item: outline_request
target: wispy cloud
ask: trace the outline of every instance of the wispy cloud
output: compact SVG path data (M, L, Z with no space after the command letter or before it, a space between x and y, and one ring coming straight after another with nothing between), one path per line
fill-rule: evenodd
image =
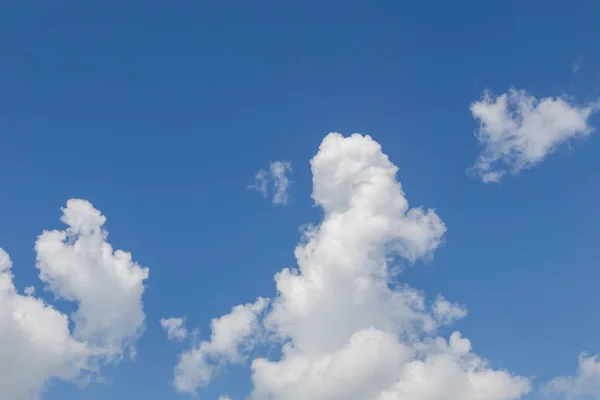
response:
M169 340L183 340L188 337L188 332L185 326L185 318L182 317L178 318L170 317L172 318L163 318L159 321L162 327L166 332Z
M289 189L292 183L287 175L292 171L291 163L286 161L275 161L270 164L268 171L263 169L259 170L255 175L255 182L248 188L258 191L266 199L269 195L270 191L272 194L272 203L278 205L284 205L288 204L290 198L289 193Z

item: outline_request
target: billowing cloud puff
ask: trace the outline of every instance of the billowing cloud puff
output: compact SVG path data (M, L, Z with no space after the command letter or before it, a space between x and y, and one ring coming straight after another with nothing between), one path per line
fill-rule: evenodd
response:
M105 217L88 202L83 200L69 200L61 218L68 226L66 230L45 231L36 240L37 264L40 279L54 296L74 303L77 309L70 317L35 296L30 287L22 295L15 288L11 271L12 263L7 253L0 248L0 377L1 399L26 400L38 398L51 380L74 380L85 374L98 372L100 364L119 361L124 354L133 355L135 343L143 331L145 317L142 302L145 280L148 276L148 270L133 262L130 254L120 250L114 251L106 241L107 233L103 228ZM70 319L74 329L69 328Z
M564 98L546 98L538 99L524 91L511 89L506 93L494 98L490 93L486 92L481 100L473 103L470 108L473 117L481 122L476 135L483 148L473 168L484 182L499 182L507 172L515 174L538 164L561 144L571 139L589 135L593 130L588 124L588 119L598 108L599 103L583 106L571 104Z
M181 355L176 370L175 387L182 392L193 392L199 387L207 384L212 378L215 369L224 363L239 363L246 360L246 350L252 347L255 336L259 328L258 321L259 316L267 305L267 300L259 297L255 302L234 307L229 314L211 320L212 335L210 341L204 341Z
M448 339L437 336L436 329L466 315L466 309L439 296L430 302L418 291L395 281L391 269L400 258L409 263L430 258L442 241L446 227L434 210L410 206L396 177L397 169L371 137L356 134L346 138L333 132L325 138L311 164L313 176L313 200L324 212L322 223L307 228L295 252L298 268L283 270L275 275L277 294L263 315L257 314L257 324L252 317L252 328L243 330L246 347L259 343L280 347L281 355L274 359L256 358L251 362L253 389L248 398L254 400L366 400L446 400L455 399L478 400L515 400L531 390L529 379L492 369L488 363L471 351L471 343L458 332L452 333ZM204 379L188 380L184 386L178 380L187 370L196 371L205 362L186 363L189 354L200 354L205 359L201 346L183 354L177 367L175 384L180 391L194 392L210 380L211 374L198 374ZM239 325L247 326L245 316ZM213 340L216 331L213 322Z

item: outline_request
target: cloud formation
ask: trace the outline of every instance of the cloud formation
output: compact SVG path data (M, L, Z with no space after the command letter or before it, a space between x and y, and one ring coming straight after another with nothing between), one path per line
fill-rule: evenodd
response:
M577 375L573 377L558 377L549 382L543 389L546 394L557 393L563 394L568 399L578 399L582 398L591 399L600 399L600 363L597 359L597 356L589 356L582 352L579 356L578 368Z
M269 196L269 187L271 187L272 197L272 203L276 205L286 205L289 201L289 189L292 183L287 176L292 170L291 163L286 161L276 161L271 163L268 171L261 169L255 175L255 180L254 184L250 185L250 188L255 190L262 194L265 199Z
M594 131L588 124L589 117L598 109L599 103L584 106L572 104L562 97L538 99L525 91L512 89L496 98L486 91L481 100L471 103L470 110L474 118L481 122L476 135L483 149L472 169L485 182L499 182L506 173L516 174L525 169L531 168L543 161L545 157L555 151L558 146L574 138L588 136Z
M76 310L69 316L34 295L34 291L29 288L21 295L13 284L12 261L4 250L0 248L0 372L0 399L29 400L38 398L52 380L72 380L98 373L102 364L118 362L126 355L133 356L135 352L135 343L143 331L145 318L142 301L144 282L148 277L148 269L140 266L132 260L130 253L113 249L106 241L108 234L103 228L106 218L87 201L75 199L68 201L60 220L69 226L64 230L44 231L38 238L35 245L39 278L56 298L70 301L76 305Z
M500 370L495 370L483 359L472 352L470 342L455 330L447 339L437 334L437 329L467 315L466 309L439 296L431 302L419 291L397 282L391 270L401 262L408 264L431 257L442 241L446 226L434 210L409 206L401 185L396 179L397 168L382 151L380 145L370 137L356 134L348 137L333 133L325 137L311 163L313 178L313 200L324 212L322 223L307 228L295 251L297 269L286 268L275 275L277 294L263 315L255 314L251 329L243 329L247 352L252 345L263 344L279 347L281 355L273 359L258 357L251 361L253 389L249 396L250 400L365 400L441 400L452 399L475 400L502 400L517 399L531 390L531 380ZM204 361L193 363L182 362L195 353L206 359L201 345L183 354L176 370L175 384L180 391L193 392L210 381L210 373L195 373L203 379L186 380L184 386L177 380L185 370L203 371ZM213 363L232 358L215 354L218 358ZM240 317L239 325L247 327L247 319ZM222 318L237 319L233 312ZM217 331L213 321L213 343Z
M185 318L178 318L173 317L169 318L162 318L160 321L161 326L166 332L169 340L183 340L187 338L188 334L187 328L184 326L185 322Z
M240 363L246 360L246 351L252 347L254 337L258 329L258 318L267 305L267 300L263 298L258 298L255 303L235 306L230 313L211 321L212 334L210 341L204 341L180 355L179 361L176 369L175 386L178 391L193 393L198 387L206 385L212 378L215 369L225 363Z

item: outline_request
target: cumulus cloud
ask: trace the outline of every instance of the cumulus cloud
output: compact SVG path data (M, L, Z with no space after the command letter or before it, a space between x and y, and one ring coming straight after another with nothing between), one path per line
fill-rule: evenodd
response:
M13 284L12 263L8 254L0 248L0 386L2 399L21 400L37 399L52 380L74 380L88 374L97 373L101 364L119 361L125 354L133 355L135 342L142 335L145 317L142 302L145 281L149 270L132 261L131 254L120 250L114 251L106 241L108 233L103 228L106 218L86 200L68 200L61 220L69 226L64 230L45 231L38 238L35 245L39 278L56 298L74 302L76 310L69 316L34 295L32 288L27 288L24 295L19 293Z
M182 340L188 337L188 333L187 328L184 326L185 322L185 318L178 318L173 317L169 318L162 318L160 321L161 326L166 332L169 340Z
M255 175L255 183L249 187L255 190L262 194L265 199L269 196L269 187L271 187L272 197L272 203L278 205L286 205L289 201L289 189L292 183L287 176L292 170L291 163L284 161L276 161L271 163L268 171L261 169Z
M471 104L470 108L472 115L481 123L476 135L483 149L472 169L485 182L499 182L507 172L514 174L539 164L548 155L555 151L558 146L574 138L588 136L593 130L588 123L588 119L598 108L599 103L588 105L576 105L561 97L555 98L550 97L539 99L522 90L512 89L496 98L488 92L484 93L482 99Z
M255 334L259 329L258 320L260 313L266 308L268 301L263 298L258 298L256 302L234 307L230 313L211 321L212 334L210 341L204 341L181 355L176 369L175 386L178 391L193 393L199 387L204 385L210 381L216 368L223 363L239 363L245 361L247 352L254 344Z
M571 399L589 398L590 399L600 399L600 363L597 359L597 356L589 356L582 352L579 356L578 368L577 375L573 377L568 377L562 376L554 379L544 386L543 391L545 394L558 393L563 394L566 398Z
M297 267L284 269L275 276L277 294L254 328L243 332L280 349L280 356L272 358L258 357L251 362L253 388L248 398L252 400L365 400L442 400L453 399L476 400L502 400L517 399L531 390L530 380L501 370L494 370L487 361L472 352L471 343L456 331L446 338L437 335L438 328L466 316L467 310L439 296L431 302L419 291L396 282L391 271L400 257L406 264L430 258L442 241L446 226L434 210L409 206L402 187L396 178L397 168L382 151L381 146L370 137L356 134L348 137L333 133L326 136L311 163L313 178L313 200L325 212L321 224L307 228L295 251ZM188 380L184 391L192 392L210 380L210 374L199 374L204 379ZM176 370L176 385L184 363L180 362ZM205 357L201 345L191 351Z

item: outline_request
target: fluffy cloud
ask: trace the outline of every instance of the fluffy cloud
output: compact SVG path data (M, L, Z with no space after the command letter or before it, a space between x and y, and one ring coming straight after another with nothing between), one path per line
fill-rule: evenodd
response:
M546 394L555 393L559 393L564 394L566 398L571 399L583 398L596 399L600 399L600 363L597 359L597 356L590 356L583 353L579 355L578 371L576 377L558 377L549 382L543 389Z
M237 363L245 361L245 354L254 344L255 334L259 331L258 320L259 316L267 305L267 300L263 298L258 298L255 303L235 306L230 313L211 321L212 334L210 341L204 341L181 355L176 369L175 386L178 391L193 393L199 386L203 386L210 381L216 368L224 362Z
M160 321L161 326L166 332L169 340L182 340L188 337L188 332L184 325L185 323L185 318L176 318L172 317L170 318L162 318Z
M598 108L598 103L585 106L570 104L564 97L538 99L524 91L511 89L506 93L494 98L490 93L486 92L481 100L471 104L470 109L474 118L481 122L476 135L483 148L473 168L484 182L499 182L507 172L515 174L522 170L530 168L538 164L561 144L573 138L588 136L593 130L588 124L588 119Z
M275 359L257 358L251 362L253 389L249 396L250 400L298 400L303 399L326 400L438 400L455 399L478 400L515 400L530 391L530 380L506 372L492 369L486 361L472 352L470 342L455 331L448 339L436 335L437 328L467 315L465 309L439 296L433 301L428 301L421 292L396 282L391 271L400 258L409 263L429 258L441 243L446 227L434 210L409 206L401 185L396 179L397 167L391 163L378 144L368 136L354 135L346 137L333 133L325 138L311 164L313 176L313 200L325 211L322 223L306 229L302 240L295 250L297 268L283 270L275 276L277 295L255 329L243 331L281 349L281 356ZM188 381L187 391L193 391L210 379L210 374L202 374L203 380ZM176 372L176 381L181 372L181 361Z
M103 228L105 217L88 202L83 200L69 200L61 218L68 226L66 230L45 231L38 238L35 245L40 279L55 297L76 303L76 310L70 317L33 295L33 290L27 288L25 294L20 294L13 284L12 263L7 253L0 248L0 389L0 399L27 400L38 398L48 383L55 379L74 380L85 374L96 373L103 363L119 361L125 353L133 356L135 343L143 331L145 317L142 306L143 282L148 276L148 270L133 262L130 254L120 250L114 251L106 241L107 233ZM68 328L71 321L74 329Z
M289 189L292 183L286 175L292 171L291 163L284 161L277 161L270 164L268 172L262 169L255 174L255 183L249 187L258 191L266 198L269 194L269 186L272 185L272 203L278 205L286 205L289 201Z

